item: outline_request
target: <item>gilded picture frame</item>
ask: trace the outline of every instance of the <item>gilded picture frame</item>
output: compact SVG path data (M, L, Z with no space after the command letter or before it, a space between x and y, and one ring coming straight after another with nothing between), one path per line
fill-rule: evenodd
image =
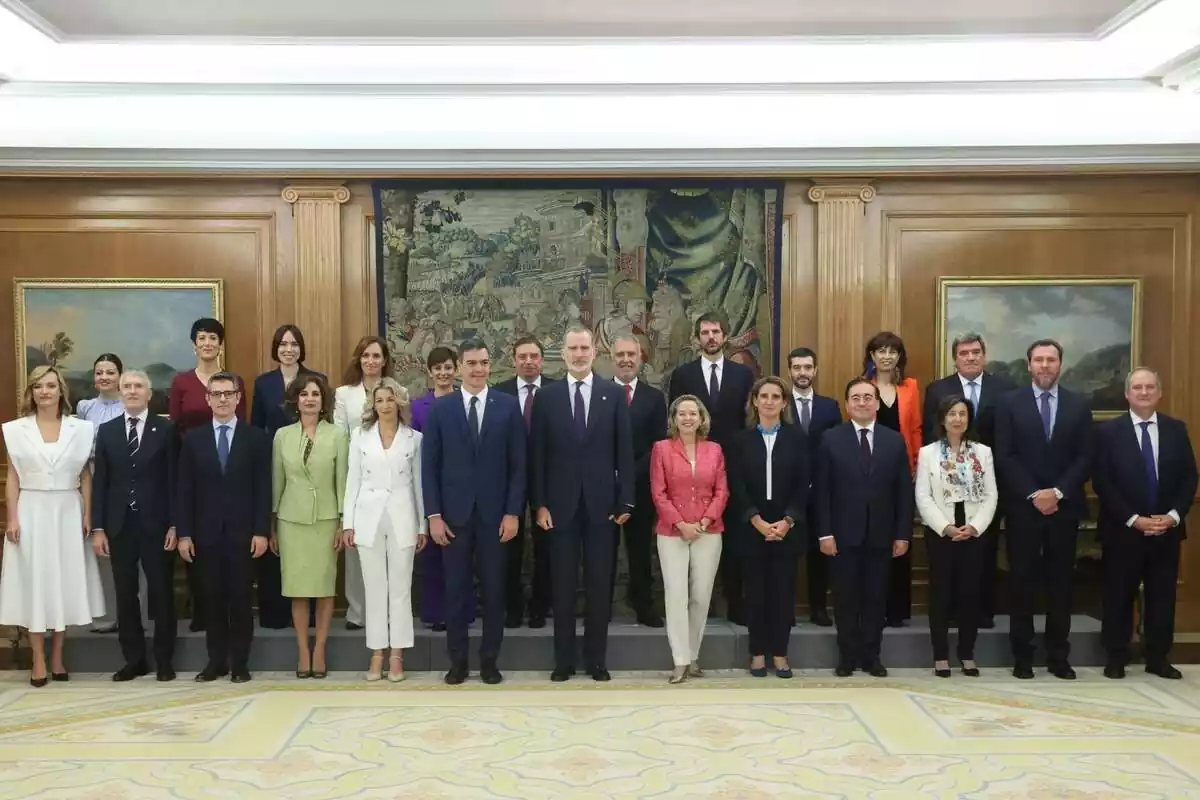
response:
M1141 338L1143 285L1140 277L1130 276L1086 278L1063 276L1040 276L1027 278L997 277L942 277L938 279L937 352L935 361L938 377L951 373L954 367L950 349L954 338L969 331L981 334L987 346L988 372L1004 373L1020 386L1029 384L1026 350L1033 341L1043 338L1055 339L1064 347L1061 385L1088 397L1096 420L1111 418L1127 411L1123 382L1128 371L1141 362Z
M97 356L110 351L122 359L125 369L141 369L150 376L153 391L151 411L166 414L173 375L195 367L195 356L189 334L192 322L200 317L224 318L224 284L223 279L13 278L14 328L17 400L19 406L30 370L41 364L54 363L66 378L71 406L96 394L92 380L92 363Z

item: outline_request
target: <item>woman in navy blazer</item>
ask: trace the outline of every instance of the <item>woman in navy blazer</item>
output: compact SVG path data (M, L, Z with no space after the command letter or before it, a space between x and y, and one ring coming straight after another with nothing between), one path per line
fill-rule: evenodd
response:
M300 330L295 324L284 324L277 329L272 340L271 358L280 366L255 378L250 419L250 424L265 431L272 441L277 431L297 421L286 408L284 402L286 389L301 375L316 374L324 380L325 376L308 369L303 363L306 353L304 339ZM260 624L263 628L282 629L290 627L292 619L291 601L282 597L280 562L277 554L269 551L257 561L258 575L257 590Z

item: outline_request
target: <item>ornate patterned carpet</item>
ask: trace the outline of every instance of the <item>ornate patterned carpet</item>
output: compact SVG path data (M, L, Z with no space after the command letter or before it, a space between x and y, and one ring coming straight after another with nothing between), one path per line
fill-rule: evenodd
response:
M74 676L70 684L31 690L20 672L0 676L0 798L59 798L78 800L227 799L420 798L711 798L715 800L775 800L779 798L1004 798L1008 800L1109 800L1115 798L1200 798L1200 668L1191 668L1182 682L1167 682L1133 671L1125 682L1106 681L1096 670L1083 669L1078 683L1060 682L1042 673L1032 682L1017 682L997 669L979 679L936 680L924 671L897 671L891 679L836 681L827 672L803 674L791 682L721 673L670 688L659 674L620 674L607 686L581 680L554 686L541 674L510 675L503 687L445 687L432 675L415 676L402 685L367 685L352 674L314 682L261 674L249 685L139 682L115 685L102 676Z

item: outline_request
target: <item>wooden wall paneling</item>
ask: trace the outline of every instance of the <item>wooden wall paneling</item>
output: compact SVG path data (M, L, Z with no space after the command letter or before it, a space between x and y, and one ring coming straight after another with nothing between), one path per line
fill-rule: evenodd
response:
M338 371L339 377L355 344L363 335L372 335L378 333L378 313L375 252L375 214L370 183L349 183L350 199L341 207L343 251L341 353Z

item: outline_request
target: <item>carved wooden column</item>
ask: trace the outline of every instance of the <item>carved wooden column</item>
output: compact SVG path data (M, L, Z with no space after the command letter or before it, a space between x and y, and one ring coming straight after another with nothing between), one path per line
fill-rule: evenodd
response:
M865 244L866 231L865 205L875 198L876 192L869 184L816 184L808 190L808 197L817 207L816 234L817 348L820 361L820 382L824 393L841 399L846 382L861 372L864 325Z
M306 346L306 365L329 376L331 382L336 386L345 357L342 340L341 298L342 276L341 205L350 199L350 191L343 185L311 183L288 186L282 192L283 199L293 205L295 249L295 322L304 333Z

